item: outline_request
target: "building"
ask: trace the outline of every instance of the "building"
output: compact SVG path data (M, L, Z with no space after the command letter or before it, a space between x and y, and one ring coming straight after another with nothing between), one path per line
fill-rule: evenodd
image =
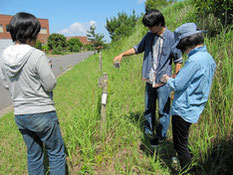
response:
M9 23L13 16L0 14L0 40L5 39L9 39L7 40L11 39L10 32L9 34L8 27ZM42 19L38 18L38 19L41 24L41 30L38 36L38 38L41 42L42 43L47 43L47 40L50 34L49 31L49 23L48 19Z
M93 44L89 41L88 41L87 37L83 36L74 36L72 37L66 37L66 40L68 40L72 38L77 38L81 41L79 42L82 42L82 44L87 45L87 44L91 44L91 45Z

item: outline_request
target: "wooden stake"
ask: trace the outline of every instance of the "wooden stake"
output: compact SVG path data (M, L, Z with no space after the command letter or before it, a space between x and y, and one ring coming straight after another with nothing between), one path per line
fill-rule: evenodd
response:
M104 129L106 124L106 120L107 116L106 112L107 112L106 108L107 102L108 86L108 77L107 73L104 73L102 79L102 84L101 82L102 88L101 104L101 128Z

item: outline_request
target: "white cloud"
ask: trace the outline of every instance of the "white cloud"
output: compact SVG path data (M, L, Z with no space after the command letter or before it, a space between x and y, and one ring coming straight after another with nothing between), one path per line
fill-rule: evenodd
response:
M137 4L140 4L146 2L146 0L137 0Z
M94 21L90 21L85 23L76 22L70 25L69 28L64 29L61 31L57 33L60 33L66 36L85 36L87 33L87 29L88 31L91 25L95 25L96 27L96 22Z

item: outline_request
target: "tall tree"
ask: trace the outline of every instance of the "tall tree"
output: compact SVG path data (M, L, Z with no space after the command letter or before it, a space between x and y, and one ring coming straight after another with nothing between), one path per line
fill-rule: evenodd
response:
M93 45L94 49L96 49L104 47L105 43L104 45L105 40L103 40L104 36L103 34L98 34L96 33L96 29L95 25L91 25L89 30L87 32L87 37L90 42L91 40L91 42Z
M112 40L113 41L115 41L124 36L129 36L132 32L133 29L137 22L138 18L135 13L135 11L133 11L133 14L129 16L124 12L118 13L118 15L117 17L113 17L109 19L107 19L106 29L107 29L109 33Z

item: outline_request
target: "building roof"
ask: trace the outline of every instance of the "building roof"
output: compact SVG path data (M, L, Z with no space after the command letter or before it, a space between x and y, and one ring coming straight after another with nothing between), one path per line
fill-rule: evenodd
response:
M66 37L67 41L68 40L72 38L78 38L83 44L87 45L88 44L93 44L89 41L88 40L86 36L73 36L71 37Z

